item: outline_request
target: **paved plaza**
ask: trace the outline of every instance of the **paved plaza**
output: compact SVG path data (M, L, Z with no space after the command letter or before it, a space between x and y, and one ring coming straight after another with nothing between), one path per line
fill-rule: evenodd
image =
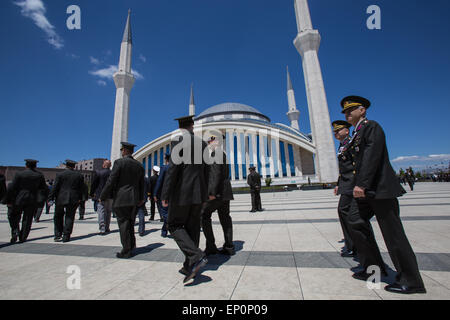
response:
M391 268L389 280L382 278L380 289L368 289L365 282L353 279L350 268L359 264L351 258L340 257L342 233L337 214L338 197L333 196L332 190L300 191L261 194L264 212L250 213L250 194L236 195L231 207L234 229L234 240L237 250L236 255L228 257L218 255L210 257L208 264L192 285L183 286L183 276L178 272L184 259L173 239L160 237L161 222L157 221L146 222L146 235L139 238L136 225L137 249L136 255L128 260L117 259L114 254L121 249L117 223L113 218L110 235L102 236L98 235L97 215L93 211L91 200L87 202L87 219L75 222L72 240L68 243L53 243L53 207L50 215L42 214L41 222L34 223L28 241L22 244L9 245L10 233L5 206L0 206L0 298L5 299L210 299L230 300L239 299L280 299L284 300L337 299L450 299L450 183L417 183L413 191L400 198L401 214L404 227L417 257L421 272L428 294L402 295L388 293L383 289L387 282L392 280L395 274ZM72 276L69 266L79 266L81 289L67 289L67 279ZM387 264L393 268L375 218L372 222L378 243ZM223 234L216 214L213 214L213 226L218 247L223 244ZM201 249L206 245L202 234Z

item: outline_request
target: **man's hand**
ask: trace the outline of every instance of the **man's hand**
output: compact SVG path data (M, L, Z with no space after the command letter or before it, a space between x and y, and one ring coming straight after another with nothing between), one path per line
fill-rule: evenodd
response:
M168 207L168 205L169 205L167 200L162 200L162 206L164 207Z
M360 188L362 187L355 186L353 192L353 193L354 198L364 198L365 196L365 188Z
M338 192L338 187L337 185L334 189L334 195L336 196Z
M209 195L209 200L215 200L216 198L217 197L213 195Z

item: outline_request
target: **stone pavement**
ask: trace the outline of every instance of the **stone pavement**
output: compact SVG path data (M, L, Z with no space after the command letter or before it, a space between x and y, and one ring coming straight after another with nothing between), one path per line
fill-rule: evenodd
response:
M234 226L234 240L238 251L233 257L211 256L208 264L192 285L183 286L183 276L177 272L184 259L173 239L160 237L160 230L162 225L159 221L147 222L145 237L137 237L137 255L128 260L115 259L115 253L120 250L120 242L116 219L112 220L112 232L106 236L98 236L97 217L92 208L92 201L87 202L87 220L75 222L71 243L53 243L53 209L50 215L42 214L41 222L34 223L28 241L22 244L9 245L10 233L5 206L0 206L0 299L215 299L270 300L337 299L450 299L450 183L417 183L414 191L400 198L401 215L405 229L418 260L419 265L428 293L419 295L397 295L383 291L387 281L383 278L379 289L368 289L366 283L352 278L350 268L358 264L353 259L340 257L342 233L337 217L337 208L338 197L332 196L332 190L300 191L261 194L264 212L250 213L250 195L236 195L231 207ZM68 289L67 282L74 276L68 266L79 266L81 289ZM393 267L377 224L374 218L373 225L380 248L388 265ZM213 225L218 247L222 245L223 237L216 213L213 217ZM201 249L206 244L202 234ZM396 273L390 270L390 281Z

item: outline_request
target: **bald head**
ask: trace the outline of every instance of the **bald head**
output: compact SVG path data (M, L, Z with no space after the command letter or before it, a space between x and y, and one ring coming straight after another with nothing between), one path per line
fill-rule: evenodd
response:
M111 166L111 161L109 160L104 160L103 164L103 168L108 168L108 170Z

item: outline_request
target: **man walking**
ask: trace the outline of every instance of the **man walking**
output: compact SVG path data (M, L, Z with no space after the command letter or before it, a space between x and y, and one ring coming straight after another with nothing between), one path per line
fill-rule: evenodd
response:
M35 169L38 161L33 159L25 159L26 165L26 169L17 173L16 174L7 192L8 194L6 199L9 213L10 223L12 230L12 234L11 243L15 243L18 236L21 243L26 241L31 229L34 214L35 214L38 207L42 207L47 196L47 188L43 174ZM19 232L19 224L22 214L22 227Z
M54 187L53 187L49 196L49 200L55 200L55 206L54 223L55 233L54 242L69 242L72 233L77 207L80 203L82 199L82 194L84 186L83 176L79 172L74 170L76 162L71 160L65 160L66 170L56 176Z
M353 190L353 195L357 200L360 216L368 222L375 215L391 258L397 271L396 282L385 287L387 291L406 294L426 292L418 267L417 260L408 240L399 216L399 204L397 198L406 192L402 188L390 163L384 131L376 121L366 119L366 110L370 107L370 103L367 99L356 96L348 96L340 102L347 121L353 125L355 129L351 143L351 151L355 164L355 186ZM358 253L365 257L376 256L376 249L366 240L368 236L363 230L354 229L354 242L364 244L358 247ZM367 279L369 274L360 274L359 278Z
M233 236L232 219L230 215L230 200L234 199L230 182L228 165L226 162L226 155L223 149L223 143L220 143L219 138L215 136L211 136L208 142L211 154L209 158L213 159L213 163L208 166L208 190L209 200L203 205L202 214L202 227L206 240L206 245L205 254L208 255L219 253L227 255L234 255L235 251L233 241ZM216 210L218 211L219 219L224 235L225 242L220 252L216 247L214 235L212 228L211 215Z
M113 210L116 214L120 232L120 237L122 246L122 250L116 254L116 258L131 258L132 252L136 247L136 240L134 232L134 226L136 217L137 207L144 203L144 180L145 170L140 162L139 162L132 157L135 145L127 142L121 142L121 149L122 158L115 161L113 168L105 186L102 191L100 197L101 202L113 198Z
M86 183L84 182L83 181L82 196L79 206L79 220L84 220L85 210L85 203L88 199L89 198L88 193L88 187Z
M250 172L247 178L247 183L250 187L251 196L252 208L250 212L263 211L261 203L260 193L261 187L261 177L254 166L249 167Z
M93 201L97 203L97 209L100 235L105 235L110 232L110 226L112 207L112 200L113 199L109 198L99 203L100 196L105 185L111 173L111 160L104 160L103 164L101 169L95 172L93 180L91 187L91 197Z
M161 198L161 194L163 186L164 186L164 182L170 159L170 154L166 152L164 159L164 165L160 168L160 172L154 191L154 200L157 204L158 210L163 221L163 225L161 231L161 237L167 237L168 230L167 227L168 211L168 207L162 206Z
M151 177L149 178L148 187L148 194L149 192L151 206L150 207L151 211L149 220L152 221L154 220L155 212L155 207L156 201L154 200L155 194L155 189L157 182L160 170L160 166L153 166L153 173ZM162 219L161 214L158 206L158 211Z
M201 209L202 205L208 198L206 167L204 159L204 150L207 146L203 140L195 136L193 132L194 121L192 116L177 119L182 132L181 141L173 144L169 167L167 171L161 196L162 205L166 207L169 206L168 221L168 228L178 246L185 256L185 261L183 267L180 272L186 276L183 282L186 284L191 282L202 267L206 265L207 261L202 250L199 250Z

